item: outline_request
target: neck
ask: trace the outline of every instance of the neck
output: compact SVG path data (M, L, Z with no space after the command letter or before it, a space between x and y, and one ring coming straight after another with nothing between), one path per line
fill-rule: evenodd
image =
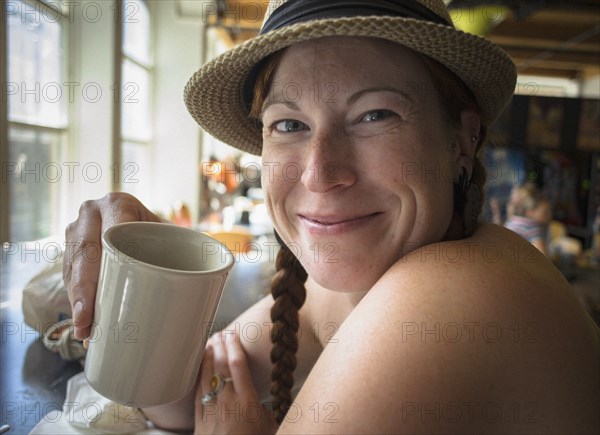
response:
M360 302L367 292L343 292L333 291L321 286L317 283L309 276L305 284L307 291L307 300L311 313L312 321L318 323L320 328L329 328L328 331L337 330L354 309Z

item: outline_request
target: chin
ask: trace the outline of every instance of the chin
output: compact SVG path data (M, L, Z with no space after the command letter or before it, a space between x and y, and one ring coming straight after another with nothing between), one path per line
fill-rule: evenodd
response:
M372 268L369 274L355 267L347 266L342 267L339 263L329 263L331 264L309 262L309 264L303 264L311 278L320 286L332 291L347 293L358 292L365 292L371 289L383 274L375 273Z

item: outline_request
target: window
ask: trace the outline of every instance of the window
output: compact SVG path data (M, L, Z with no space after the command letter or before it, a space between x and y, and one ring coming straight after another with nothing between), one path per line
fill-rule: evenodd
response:
M65 79L66 61L64 44L67 28L60 12L41 2L32 0L16 1L5 2L7 42L7 82L4 90L8 107L8 160L3 162L2 183L7 183L9 192L8 213L4 212L2 218L9 221L8 240L17 242L43 238L58 233L58 212L61 206L60 189L64 167L61 163L66 147L68 120L64 84L69 81Z
M150 10L146 2L142 0L127 0L123 2L122 15L122 48L121 71L121 148L120 152L121 166L123 173L120 178L121 186L116 186L123 190L143 198L143 193L148 191L147 186L142 182L150 179L150 175L152 130L152 97L151 93L153 60L151 38L151 15Z
M150 175L152 132L152 81L153 63L150 2L142 0L119 0L115 2L69 2L62 0L11 0L2 3L4 19L0 23L1 42L0 49L2 96L0 115L2 123L0 152L3 158L0 171L2 203L0 214L0 236L3 242L28 241L63 234L66 222L72 219L72 213L64 211L77 208L73 195L87 195L86 183L94 190L100 190L100 185L126 191L142 197L150 191ZM95 131L93 124L84 122L111 109L104 102L113 95L116 119L102 118L102 128ZM117 47L105 39L96 43L92 34L101 33L109 27L116 32ZM89 135L103 135L97 143L113 149L89 150ZM89 92L104 96L97 103L81 97ZM86 172L96 168L105 175L92 179L93 174ZM90 59L90 50L97 50L102 60ZM103 67L99 70L94 69L95 61ZM115 10L121 11L119 16L112 19ZM120 86L113 87L114 81L120 81ZM70 180L76 171L76 182Z

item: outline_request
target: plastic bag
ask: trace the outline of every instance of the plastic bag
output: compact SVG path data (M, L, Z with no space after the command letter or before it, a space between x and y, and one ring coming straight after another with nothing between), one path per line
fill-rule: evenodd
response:
M99 434L116 433L149 433L164 434L169 432L153 429L139 409L119 404L101 396L88 383L82 372L68 380L66 396L62 411L53 410L42 418L40 422L34 427L30 434L64 434L87 433Z
M44 335L50 327L58 322L71 317L71 308L63 278L63 260L51 264L31 279L26 285L23 291L22 298L22 307L25 323Z

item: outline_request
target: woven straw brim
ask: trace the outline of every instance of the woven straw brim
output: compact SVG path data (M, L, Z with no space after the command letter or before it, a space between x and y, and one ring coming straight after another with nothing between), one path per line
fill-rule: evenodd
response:
M513 94L516 82L516 69L514 63L504 51L486 39L457 30L451 27L409 18L387 17L355 17L321 20L298 24L276 30L249 40L209 62L193 75L185 87L184 98L188 110L201 127L220 141L259 156L262 148L262 129L260 123L248 116L250 102L244 100L244 88L249 74L261 59L281 49L299 42L330 36L353 36L374 37L392 41L435 59L452 71L472 90L483 112L483 123L489 126L499 115Z

